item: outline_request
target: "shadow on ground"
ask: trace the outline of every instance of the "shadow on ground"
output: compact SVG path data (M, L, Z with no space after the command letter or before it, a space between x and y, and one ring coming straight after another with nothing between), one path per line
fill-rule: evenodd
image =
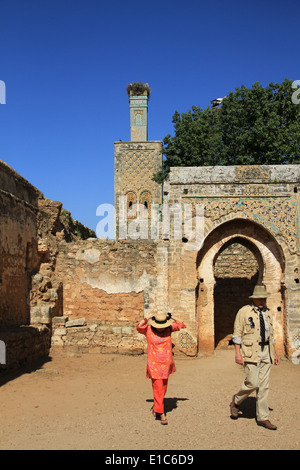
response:
M166 398L164 399L164 403L165 413L169 413L171 412L178 407L178 402L188 400L188 398L178 398L175 397L171 398ZM145 401L153 404L154 402L154 400L152 399L148 399Z

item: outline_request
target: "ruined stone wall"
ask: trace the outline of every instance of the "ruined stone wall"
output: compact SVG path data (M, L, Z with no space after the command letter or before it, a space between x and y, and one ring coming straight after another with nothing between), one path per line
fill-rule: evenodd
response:
M291 354L300 338L299 229L299 194L300 172L299 165L274 167L173 168L164 188L167 204L191 205L193 209L193 222L197 203L203 207L203 239L195 244L185 235L176 240L169 235L156 240L118 241L98 240L90 230L75 222L59 202L45 199L42 194L2 162L0 166L0 332L8 347L8 356L14 365L48 352L52 333L51 346L92 352L138 354L146 351L145 338L136 332L135 323L145 315L170 311L184 322L188 328L173 335L175 351L190 355L214 353L215 347L227 347L232 331L235 314L240 306L234 299L244 305L256 283L264 283L271 294L268 304L274 315L276 341L279 354Z
M51 324L53 316L63 316L63 284L61 280L56 277L55 272L56 261L58 253L58 246L61 241L68 243L78 240L86 239L90 237L95 237L94 231L87 228L77 221L73 220L69 211L64 210L61 202L49 200L42 197L38 202L37 225L37 248L39 260L39 265L31 279L30 304L30 322L36 324Z
M45 325L30 326L30 293L32 286L32 275L38 269L39 263L37 227L38 201L41 196L41 193L5 163L0 160L0 339L5 345L5 357L0 369L13 368L38 359L48 354L50 349L51 329Z
M63 316L53 318L52 348L84 352L103 353L140 354L147 352L147 345L144 336L137 332L136 323L144 317L170 311L168 298L169 288L169 262L171 250L167 241L113 241L91 239L69 243L63 242L59 244L59 251L56 261L55 278L63 284ZM188 328L172 335L174 354L196 355L197 350L188 330L191 325L189 317L185 315L182 319L186 322ZM178 287L177 279L173 279L171 288L173 293ZM177 305L172 311L179 319ZM180 290L176 293L181 294Z
M62 240L71 241L78 238L94 236L94 232L72 219L70 213L62 209L62 203L45 199L42 193L5 163L0 160L0 341L4 344L5 356L1 369L11 368L47 356L50 350L52 329L51 325L53 316L62 315L62 283L56 281L54 274L57 252L57 244Z
M5 365L0 365L0 370L16 369L24 365L43 362L49 354L51 346L51 327L46 325L21 325L23 326L1 329L0 332L0 339L5 343L6 357Z
M37 219L39 191L14 172L5 162L0 162L0 327L10 327L29 323L30 315L28 299L31 281L30 275L37 265L38 260L37 253Z
M55 327L51 346L76 347L101 352L128 352L132 353L143 352L144 346L143 338L136 332L135 324L147 314L154 313L159 302L159 287L157 281L157 252L156 245L150 242L140 243L123 241L118 242L103 240L92 239L85 241L77 241L73 243L62 242L59 246L59 252L56 260L55 277L63 283L63 314L66 319L54 319Z

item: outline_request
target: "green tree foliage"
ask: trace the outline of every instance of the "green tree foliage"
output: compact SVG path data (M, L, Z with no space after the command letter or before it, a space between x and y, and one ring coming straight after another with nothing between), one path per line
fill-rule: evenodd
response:
M293 164L300 163L300 104L292 103L292 80L286 79L281 83L270 83L268 87L264 88L258 82L254 83L251 89L242 86L234 92L230 92L224 99L221 108L214 108L208 107L204 110L194 105L191 110L181 114L177 110L173 117L175 136L167 135L163 141L163 149L164 155L163 170L154 176L155 181L161 182L166 178L172 166L204 166L227 165Z

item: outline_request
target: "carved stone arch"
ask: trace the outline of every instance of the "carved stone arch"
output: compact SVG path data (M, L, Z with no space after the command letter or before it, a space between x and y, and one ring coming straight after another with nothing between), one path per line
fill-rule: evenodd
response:
M152 199L151 192L147 190L144 190L140 192L139 199L139 204L141 204L145 210L150 210Z
M132 191L128 191L126 194L127 200L127 214L128 218L132 218L136 217L136 210L134 210L134 206L137 204L137 200L138 201L136 192Z
M272 235L263 227L247 219L235 218L213 228L206 237L197 257L197 275L199 283L196 292L196 307L198 322L198 342L199 352L212 353L215 347L215 314L214 293L216 282L214 271L214 264L220 253L236 240L248 247L256 257L259 267L259 282L265 285L267 289L271 294L268 304L274 315L275 334L279 350L284 352L284 300L281 285L285 269L285 261L281 247Z

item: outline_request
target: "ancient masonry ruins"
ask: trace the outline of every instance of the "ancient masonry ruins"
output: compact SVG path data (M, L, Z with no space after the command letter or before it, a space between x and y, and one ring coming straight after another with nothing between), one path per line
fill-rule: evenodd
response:
M147 141L147 116L149 89L129 87L131 141L115 143L115 206L117 219L115 240L97 239L95 233L75 221L59 202L46 199L42 193L3 162L0 162L0 357L7 363L0 368L15 367L46 356L54 349L95 353L143 354L146 349L144 338L136 332L135 325L145 314L170 311L183 320L188 327L174 337L175 353L189 356L214 354L215 348L228 348L236 312L242 305L246 304L255 284L264 284L272 295L268 303L275 317L275 331L278 353L289 357L300 347L299 218L300 165L172 168L168 179L162 187L151 178L162 166L162 141ZM161 229L164 207L175 208L170 217L170 230ZM186 208L193 231L182 230L182 217ZM180 230L174 228L179 212L181 219ZM149 222L143 236L139 229L145 222ZM155 212L157 216L154 232L152 216ZM134 208L142 206L142 215Z

